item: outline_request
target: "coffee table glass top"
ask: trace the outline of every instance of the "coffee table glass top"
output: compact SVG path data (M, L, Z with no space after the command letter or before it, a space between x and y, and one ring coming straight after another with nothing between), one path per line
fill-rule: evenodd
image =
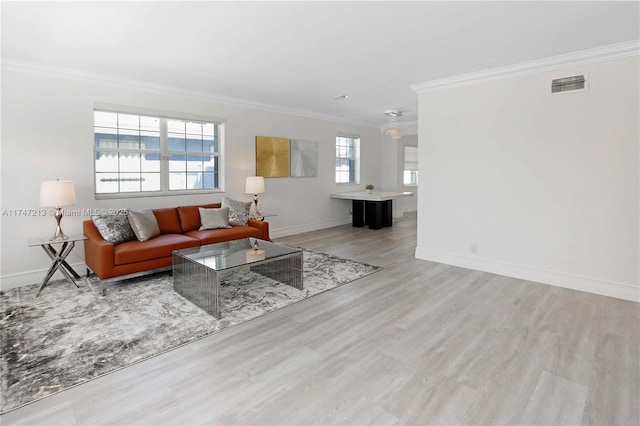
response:
M302 249L274 243L254 238L244 239L206 245L199 247L175 251L174 253L210 268L216 271L222 271L226 269L235 268L266 260L269 260L301 252Z

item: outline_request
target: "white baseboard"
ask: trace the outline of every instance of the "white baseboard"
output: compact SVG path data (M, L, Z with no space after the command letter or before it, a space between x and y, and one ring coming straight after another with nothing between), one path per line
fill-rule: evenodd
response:
M561 287L640 303L640 287L629 284L584 277L555 271L549 271L531 267L450 253L417 247L415 253L416 258L500 275Z
M277 228L270 230L270 234L271 238L276 238L308 232L349 224L352 222L351 216L346 216L346 217L339 219L314 223L281 228Z
M16 274L8 275L0 277L0 289L5 290L12 288L41 283L48 269L42 269ZM86 266L84 262L74 263L69 265L83 278L86 274ZM52 280L64 279L64 276L58 270L51 279Z

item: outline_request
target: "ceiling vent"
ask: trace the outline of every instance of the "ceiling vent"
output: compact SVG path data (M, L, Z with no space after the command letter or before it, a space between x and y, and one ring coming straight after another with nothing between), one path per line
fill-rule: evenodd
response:
M575 76L560 78L552 80L551 91L553 93L565 92L577 90L585 90L586 86L586 82L585 75L577 75Z

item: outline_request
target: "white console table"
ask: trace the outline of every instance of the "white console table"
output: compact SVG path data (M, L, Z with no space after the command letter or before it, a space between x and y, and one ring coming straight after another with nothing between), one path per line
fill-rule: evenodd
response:
M336 199L344 199L352 201L352 226L357 227L361 227L368 223L370 229L379 229L384 226L388 227L392 226L392 213L393 209L392 205L393 199L415 196L412 192L396 192L374 191L370 193L366 191L354 191L330 194L330 197Z

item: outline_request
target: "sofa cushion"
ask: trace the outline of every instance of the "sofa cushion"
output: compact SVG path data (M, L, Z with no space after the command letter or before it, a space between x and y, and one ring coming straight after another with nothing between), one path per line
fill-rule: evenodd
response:
M156 217L161 234L181 234L182 232L178 215L177 208L163 208L161 209L152 209L153 212Z
M141 210L130 210L128 214L129 222L134 233L139 241L146 241L159 235L161 235L156 217L150 209L143 209Z
M198 239L202 245L222 242L252 237L258 238L262 238L262 233L260 229L249 226L233 226L232 228L228 229L197 230L186 232L184 235Z
M221 207L220 203L216 203L212 204L191 206L183 206L177 207L177 213L180 221L181 233L199 229L201 225L201 221L199 211L199 207L206 208L219 208Z
M230 225L235 226L247 226L250 214L251 202L246 202L232 199L227 197L223 197L222 203L222 207L229 207L229 221Z
M115 246L114 251L114 257L115 265L121 265L154 259L171 256L173 251L188 248L200 246L200 241L196 238L178 234L163 234L145 242L137 241L130 241Z
M199 208L199 212L201 220L201 226L199 230L217 229L224 228L231 228L231 225L229 223L229 209L226 207L218 209L211 209Z
M128 217L125 213L120 215L95 215L91 217L95 225L103 239L114 244L119 244L127 241L131 241L137 239L129 223Z

